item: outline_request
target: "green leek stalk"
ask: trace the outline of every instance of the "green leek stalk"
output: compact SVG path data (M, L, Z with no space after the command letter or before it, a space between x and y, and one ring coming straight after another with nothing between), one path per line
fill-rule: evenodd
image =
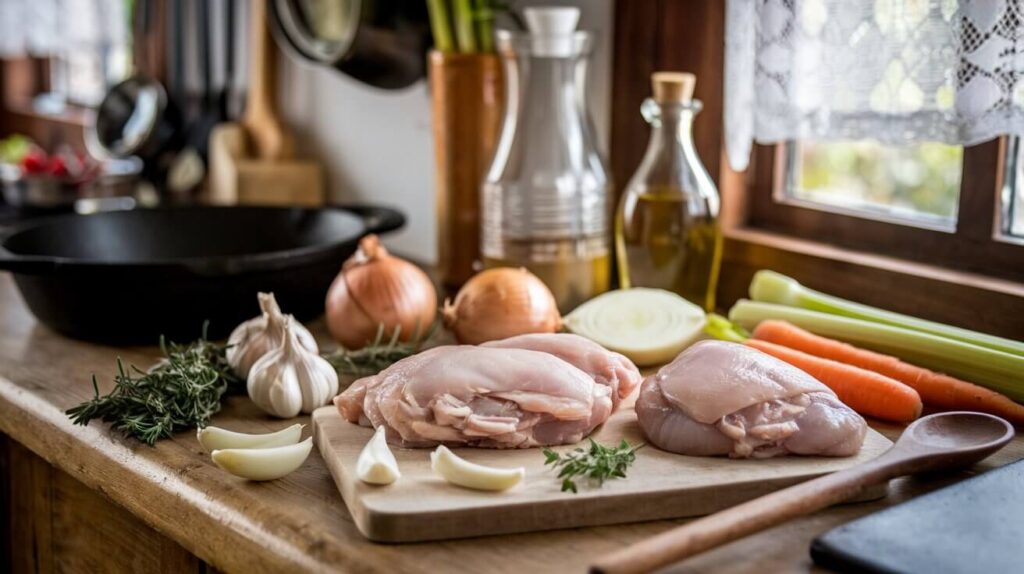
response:
M475 29L480 51L484 53L489 53L494 51L493 29L494 13L493 0L475 0Z
M455 34L459 51L465 53L473 53L477 52L477 43L475 34L474 19L474 14L470 0L453 0L453 17L455 25Z
M743 328L752 330L762 321L772 319L785 321L819 335L844 341L860 347L891 355L916 365L964 379L1000 392L1019 402L1024 402L1024 357L1014 354L919 330L777 304L745 300L737 301L730 311L729 319Z
M455 49L447 0L427 0L427 4L430 22L435 45L435 49L441 52L451 52Z
M750 296L755 301L782 305L884 324L926 333L1024 357L1024 343L884 310L846 300L810 289L791 278L773 271L761 270L755 274L750 286Z

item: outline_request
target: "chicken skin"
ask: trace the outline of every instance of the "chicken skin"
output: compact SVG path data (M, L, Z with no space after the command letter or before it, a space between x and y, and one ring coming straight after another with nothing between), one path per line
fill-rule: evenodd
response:
M726 455L737 458L765 458L789 454L832 456L851 456L860 451L867 429L864 419L840 401L830 389L803 371L759 351L740 344L717 341L703 341L694 345L644 381L636 405L637 418L644 433L653 444L661 449L682 454L700 456Z

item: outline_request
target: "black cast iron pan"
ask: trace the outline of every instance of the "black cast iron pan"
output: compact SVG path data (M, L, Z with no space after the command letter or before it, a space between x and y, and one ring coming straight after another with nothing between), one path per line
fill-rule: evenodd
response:
M355 250L359 239L369 233L383 233L400 228L406 219L397 211L381 207L341 207L317 209L261 207L183 207L54 217L28 224L5 236L0 243L0 269L12 271L20 292L34 315L45 325L72 337L108 343L155 344L161 334L178 341L191 341L200 335L203 322L208 319L211 338L225 337L239 322L257 315L256 293L274 292L283 311L304 322L322 314L327 289L343 263Z

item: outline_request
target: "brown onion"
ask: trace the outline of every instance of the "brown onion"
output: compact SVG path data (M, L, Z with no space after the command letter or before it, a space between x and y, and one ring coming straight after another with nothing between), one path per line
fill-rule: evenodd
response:
M499 267L486 270L472 277L458 293L453 304L449 301L445 302L443 316L446 326L452 331L459 342L465 344L476 344L528 333L553 333L561 328L561 319L553 294L539 278L524 268Z
M364 347L376 337L379 327L383 325L386 336L390 337L396 328L400 329L399 340L407 341L426 332L434 322L437 312L437 293L429 277L416 265L388 253L376 235L368 235L361 240L357 252L343 264L342 270L329 288L326 299L326 324L334 339L347 349L358 349Z

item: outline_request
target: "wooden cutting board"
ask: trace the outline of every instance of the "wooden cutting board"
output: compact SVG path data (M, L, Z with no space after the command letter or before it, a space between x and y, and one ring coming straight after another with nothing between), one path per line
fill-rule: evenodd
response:
M395 483L387 486L368 485L355 478L355 465L359 454L374 431L345 421L333 406L318 408L312 415L314 439L360 531L371 540L385 542L410 542L634 522L705 515L795 483L873 459L889 448L892 442L870 428L859 456L848 458L784 457L761 460L737 460L715 457L690 457L664 452L652 446L642 447L626 479L611 480L598 488L579 483L579 494L560 492L560 481L544 462L540 449L500 450L464 448L452 450L470 461L488 465L526 468L526 477L521 484L503 493L478 492L451 485L431 472L428 449L392 448L403 476ZM631 406L618 412L592 437L603 444L618 443L624 438L634 444L645 443ZM884 485L865 494L860 500L880 498L886 493ZM565 452L575 446L556 447Z

